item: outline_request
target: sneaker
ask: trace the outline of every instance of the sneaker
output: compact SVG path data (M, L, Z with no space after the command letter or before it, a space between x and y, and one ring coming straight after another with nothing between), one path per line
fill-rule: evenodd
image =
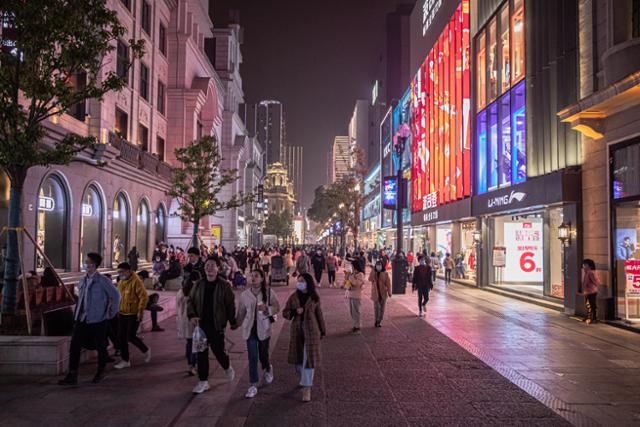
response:
M266 384L272 384L272 383L274 379L273 371L273 367L274 366L270 365L269 370L265 372L264 376L264 380Z
M232 382L234 380L235 376L235 370L230 366L226 371L225 369L225 374L228 380L228 381Z
M78 381L78 379L77 374L69 373L64 377L64 378L58 381L58 385L77 385Z
M144 361L145 363L149 363L151 359L151 352L149 347L146 353L144 353L145 356Z
M305 402L310 402L311 400L311 387L304 387L302 391L302 401Z
M246 398L250 399L255 397L258 393L258 391L256 387L252 385L248 390L246 394L245 395Z
M116 369L122 369L131 367L131 363L128 361L122 360L113 366Z
M196 376L194 375L198 372L197 371L195 366L190 366L187 372L189 376Z
M422 311L420 311L418 315L418 317L424 317L424 315Z
M101 370L97 372L92 380L92 383L97 384L102 382L106 377L105 372Z
M192 391L195 394L200 394L210 389L210 387L208 381L199 381Z
M151 332L163 332L164 330L164 329L158 326L154 326L153 328L152 326Z

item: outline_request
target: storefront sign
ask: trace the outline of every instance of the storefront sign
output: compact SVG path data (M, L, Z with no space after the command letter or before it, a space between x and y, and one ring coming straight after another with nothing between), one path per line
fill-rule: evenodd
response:
M411 224L414 226L419 226L437 222L452 221L456 221L471 217L471 199L467 198L455 202L437 206L436 208L412 214L411 219Z
M624 266L626 278L626 297L640 298L640 260L624 260Z
M82 216L87 217L91 217L93 213L92 206L89 204L83 203L82 206ZM157 222L157 217L156 219L156 224Z
M211 228L211 235L215 244L219 244L221 240L221 225L212 225Z
M526 199L527 195L526 193L512 190L510 194L502 195L491 198L487 201L487 208L500 207L508 207L514 204L514 205Z
M504 276L503 279L508 282L543 282L543 224L540 219L539 221L523 222L508 222L504 223L504 241L506 250Z
M430 193L423 197L423 209L421 210L425 210L434 208L438 207L438 203L437 196L438 195L437 191Z
M496 267L505 267L506 261L506 248L502 246L497 246L493 248L493 266Z
M423 13L422 24L422 35L425 36L429 27L430 27L436 14L442 5L442 0L425 0L422 9Z
M435 221L439 220L438 219L438 210L433 210L435 211L431 211L423 213L423 220L425 223Z
M40 196L38 206L39 210L45 211L49 212L54 210L55 208L55 202L52 198L44 196Z

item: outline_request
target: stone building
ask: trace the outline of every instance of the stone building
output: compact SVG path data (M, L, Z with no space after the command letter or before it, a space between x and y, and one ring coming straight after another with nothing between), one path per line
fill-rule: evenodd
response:
M277 162L268 166L266 174L264 178L264 198L268 214L277 213L288 212L293 215L293 211L296 202L293 185L288 176L287 170L282 163Z

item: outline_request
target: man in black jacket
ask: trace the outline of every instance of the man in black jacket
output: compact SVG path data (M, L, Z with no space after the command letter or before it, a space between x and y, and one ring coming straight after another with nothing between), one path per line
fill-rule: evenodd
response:
M428 265L424 256L419 256L419 265L415 268L412 282L414 292L417 288L418 293L419 317L422 317L426 311L426 305L429 299L429 293L433 286L432 274L431 267Z

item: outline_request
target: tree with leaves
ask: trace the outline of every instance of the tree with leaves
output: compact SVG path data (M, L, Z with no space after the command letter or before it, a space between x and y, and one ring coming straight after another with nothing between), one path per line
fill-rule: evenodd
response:
M275 235L276 237L285 241L293 236L294 231L292 214L287 209L279 213L270 213L265 223L264 234L270 235Z
M119 22L116 12L107 9L103 0L3 0L0 9L2 24L0 35L0 167L8 176L11 184L4 282L2 314L15 314L17 279L19 272L19 258L16 228L21 226L23 187L29 170L35 166L68 165L80 152L93 149L96 140L94 136L81 136L70 133L55 142L45 141L46 131L44 123L53 116L67 113L73 106L91 99L99 99L107 92L121 90L127 83L128 65L120 74L106 68L105 58L116 49L116 41L125 36L126 30ZM143 42L129 39L132 59L143 55ZM83 86L71 84L78 75L86 76L86 82Z
M181 167L174 168L170 191L166 194L178 200L178 213L183 221L190 223L193 227L191 246L199 247L199 231L200 221L204 217L213 215L217 212L236 208L254 200L254 194L235 193L226 201L220 200L219 196L226 186L230 185L239 179L236 169L225 169L219 168L222 160L217 139L211 136L206 136L192 142L185 147L175 149L175 156Z

